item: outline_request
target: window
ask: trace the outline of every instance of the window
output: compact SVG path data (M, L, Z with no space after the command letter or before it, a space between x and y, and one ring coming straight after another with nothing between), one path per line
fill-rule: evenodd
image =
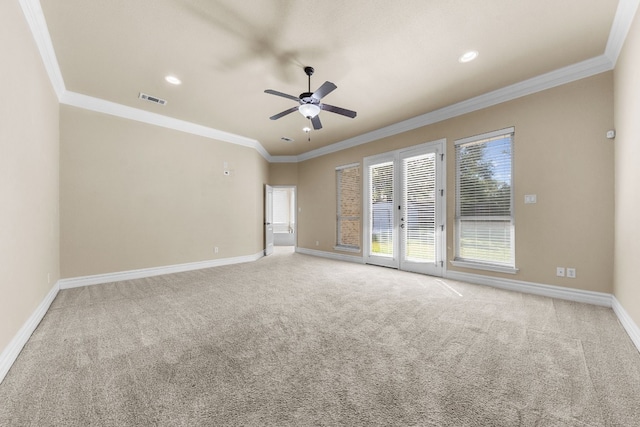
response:
M337 228L336 249L359 251L360 245L361 200L360 168L360 164L352 164L336 168L337 196Z
M456 141L456 253L454 265L473 267L506 272L515 273L513 202L512 167L512 155L514 127Z

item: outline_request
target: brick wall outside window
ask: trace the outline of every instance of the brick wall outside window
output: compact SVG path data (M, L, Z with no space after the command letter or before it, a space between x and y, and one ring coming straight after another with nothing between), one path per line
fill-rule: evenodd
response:
M359 165L355 165L336 169L337 195L337 246L353 248L360 248L361 214L361 173Z

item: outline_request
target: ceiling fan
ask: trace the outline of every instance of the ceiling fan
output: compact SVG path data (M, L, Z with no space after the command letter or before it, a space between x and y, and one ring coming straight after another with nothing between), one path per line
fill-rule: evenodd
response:
M321 110L327 111L355 119L357 112L326 104L320 102L322 98L330 93L338 87L335 84L327 81L314 92L312 94L310 83L311 76L314 72L314 68L308 66L303 69L308 77L308 92L304 92L297 97L273 90L269 89L265 90L266 93L283 97L298 102L299 105L286 110L282 112L270 117L271 120L276 120L297 110L306 118L310 120L315 130L321 129L322 125L318 115Z

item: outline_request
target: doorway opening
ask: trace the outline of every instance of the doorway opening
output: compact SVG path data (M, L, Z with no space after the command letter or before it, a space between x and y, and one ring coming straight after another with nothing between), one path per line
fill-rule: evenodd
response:
M297 242L296 205L296 186L273 186L273 222L274 246L295 246Z

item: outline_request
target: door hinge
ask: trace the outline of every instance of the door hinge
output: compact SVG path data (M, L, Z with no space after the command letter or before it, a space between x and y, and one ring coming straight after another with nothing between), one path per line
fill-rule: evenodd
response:
M443 267L444 262L441 260L440 263L440 267Z
M444 227L446 226L442 225L439 227L441 227L441 231L444 231Z
M444 157L445 155L444 154L440 154L441 158L441 161L444 161Z
M440 196L444 196L444 189L441 189L440 192Z

